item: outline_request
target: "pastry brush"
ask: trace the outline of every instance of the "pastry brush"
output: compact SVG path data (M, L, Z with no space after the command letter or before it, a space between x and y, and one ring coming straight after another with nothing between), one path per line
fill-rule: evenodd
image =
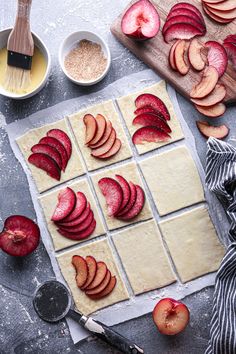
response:
M24 91L28 88L31 82L31 71L32 59L34 51L34 43L30 28L30 12L32 0L18 0L18 7L17 14L14 27L9 36L7 46L8 54L7 63L7 67L4 86L8 90L13 92Z

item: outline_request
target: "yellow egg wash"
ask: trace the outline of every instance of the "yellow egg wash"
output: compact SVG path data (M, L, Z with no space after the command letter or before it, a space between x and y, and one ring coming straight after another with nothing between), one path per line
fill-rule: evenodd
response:
M20 94L29 93L35 90L40 84L43 79L46 72L47 66L46 60L43 55L41 51L36 47L35 46L34 54L32 59L31 76L31 82L27 89L20 91L14 93ZM6 47L2 49L0 49L0 84L4 89L4 84L6 72L7 64L7 49Z

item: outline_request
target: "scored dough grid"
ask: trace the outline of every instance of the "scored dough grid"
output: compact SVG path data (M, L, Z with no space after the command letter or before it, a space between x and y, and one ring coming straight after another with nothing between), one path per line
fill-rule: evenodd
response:
M129 148L132 147L133 155L129 160L124 161L124 164L126 164L131 160L136 166L138 170L142 180L144 187L145 194L150 203L152 213L154 217L158 223L157 226L160 232L163 244L164 244L170 263L179 282L180 280L176 267L174 263L168 247L162 233L160 229L159 222L161 219L157 211L156 206L154 202L153 197L150 192L145 179L141 170L139 163L144 160L150 156L153 156L152 152L146 153L146 155L140 156L136 150L134 146L131 145L132 143L129 132L127 127L124 123L124 118L121 113L120 108L115 101L113 103L119 118L120 124L122 124L126 137L129 143ZM105 229L107 236L107 240L112 249L113 254L118 267L120 270L122 278L128 290L129 296L132 298L134 294L129 281L120 257L114 245L113 237L114 231L110 231L107 227L106 220L101 210L99 200L96 193L92 180L94 175L101 171L97 171L89 172L86 168L85 176L92 190L95 200L97 207L99 204L98 212L101 217L102 222L105 227ZM165 151L171 148L181 146L179 145L184 144L180 141L174 142L174 141L168 146L162 147L158 150ZM84 157L81 151L77 141L74 136L74 132L68 123L72 139L81 153L84 162ZM78 248L82 247L86 245L92 244L97 241L97 236L94 240L88 239L81 243ZM130 226L128 225L121 229L121 231L128 231L130 227L135 227L142 224L135 222ZM123 166L123 161L113 164L112 168L119 166ZM100 170L104 172L106 171L110 171L110 166L105 166ZM61 252L55 252L59 255L65 253L65 251ZM155 154L159 155L159 151L155 149ZM70 247L71 251L78 245ZM98 239L104 238L103 236L99 236ZM68 121L68 118L65 119ZM144 89L147 90L148 88ZM144 90L140 91L143 92Z

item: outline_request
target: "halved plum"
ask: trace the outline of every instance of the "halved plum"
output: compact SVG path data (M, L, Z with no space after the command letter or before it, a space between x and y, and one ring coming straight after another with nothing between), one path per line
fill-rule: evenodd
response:
M94 257L92 256L86 256L85 260L86 260L87 265L88 269L88 276L86 281L83 286L80 287L82 291L83 290L87 288L86 287L90 285L94 279L96 274L97 268L97 263Z
M108 269L105 277L101 283L101 284L94 288L90 290L85 289L85 293L87 296L92 295L96 295L102 292L108 285L110 281L111 277L111 273Z
M76 201L76 197L75 193L71 188L67 187L61 191L60 192L58 196L58 203L54 212L51 218L52 221L60 221L68 216L74 209Z
M203 107L207 107L215 105L218 103L220 103L225 98L226 94L226 90L225 86L221 84L217 84L215 88L209 95L204 98L200 99L191 99L192 102Z
M67 218L64 219L60 222L56 222L56 223L60 228L61 226L68 227L77 226L83 222L85 221L89 214L91 209L90 204L88 201L85 209L80 216L73 220L68 222L63 220L67 220ZM69 214L69 216L68 219L70 216Z
M201 36L205 35L206 31L207 30L202 31L202 29L196 27L190 24L181 23L183 24L177 23L179 24L174 24L169 27L166 31L164 35L164 39L166 43L168 43L176 39L183 39L188 40L193 38L197 36Z
M86 129L86 133L85 144L89 144L94 138L96 134L97 130L97 122L93 115L89 114L87 114L83 117L83 121L85 125Z
M63 219L63 222L66 223L70 222L76 219L81 216L84 211L85 211L87 204L87 199L83 193L81 192L77 192L76 195L76 201L74 209L67 217Z
M128 9L123 16L121 22L121 28L123 33L129 37L138 40L144 40L152 38L158 33L160 26L160 18L158 13L156 9L153 5L149 0L139 0L128 8Z
M67 153L62 143L56 139L52 137L50 137L46 136L48 137L43 137L39 142L40 144L44 144L49 145L53 147L58 151L61 156L62 162L62 170L65 171L68 162L68 158Z
M130 186L126 179L120 175L115 175L115 176L121 187L123 192L123 200L119 210L120 211L125 208L128 203L130 199L131 194L130 187Z
M99 180L98 184L101 191L106 200L107 208L107 212L108 216L112 216L116 214L119 210L123 200L123 192L121 187L119 183L115 180L111 178L107 177L106 177Z
M146 93L138 96L135 101L135 104L137 108L151 107L158 112L159 112L164 116L165 120L170 120L170 115L168 110L166 106L162 100L153 94Z
M30 155L28 159L28 162L39 168L43 170L51 177L59 181L61 177L61 171L59 167L56 162L52 158L47 155L43 153L34 153Z
M214 137L218 139L224 139L229 133L229 129L226 125L216 126L212 126L208 123L207 122L197 121L196 123L199 130L203 136L207 138L212 137Z
M123 214L119 218L123 220L130 220L134 218L138 215L139 215L142 210L144 206L145 200L145 195L143 190L139 185L135 185L136 189L136 199L134 204L132 208L127 212Z
M117 154L119 151L122 145L121 140L117 138L116 139L112 147L111 148L108 152L104 154L99 156L99 159L105 159L110 158Z
M90 144L90 148L95 149L100 147L104 144L106 143L110 136L113 130L112 123L108 120L107 122L105 131L103 137L100 139L98 143L94 144Z
M175 49L174 56L175 66L178 72L182 75L186 75L188 72L190 68L190 64L188 60L187 54L189 46L189 42L184 40L180 40L180 41L176 47Z
M88 144L88 146L93 145L99 142L102 138L106 129L106 120L104 116L100 114L99 113L96 117L97 129L96 133L94 137Z
M42 153L47 155L55 161L61 171L62 168L62 161L61 156L57 150L53 147L49 145L43 144L35 144L31 149L32 152L35 153Z
M95 288L100 285L105 278L105 277L107 273L107 269L108 271L106 264L103 262L99 261L98 263L97 261L97 269L96 274L94 279L88 287L87 285L86 291L91 290Z
M95 149L92 149L92 151L91 155L95 157L98 157L107 153L112 147L116 139L116 132L114 128L112 128L112 131L110 136L108 140L101 146Z
M63 131L59 129L52 129L47 132L47 136L52 137L56 139L61 142L65 149L67 154L67 158L70 159L72 151L72 145L71 140L67 134Z
M205 67L206 63L206 59L203 54L202 52L204 48L204 46L197 38L193 38L191 42L188 51L188 56L190 63L194 69L198 71L202 71Z
M57 231L63 236L69 239L79 241L87 238L92 234L96 227L96 220L94 219L92 223L89 226L89 227L82 231L77 233L73 233L63 230L59 228Z
M78 255L74 255L72 258L72 265L74 266L76 273L76 281L77 285L79 288L83 286L85 283L87 279L88 275L88 268L87 263L84 258Z
M116 277L117 276L112 276L109 283L105 289L101 292L95 295L89 295L90 298L94 300L98 300L104 298L104 297L109 295L113 290L115 287L117 282Z
M130 189L130 197L128 202L125 208L119 210L118 214L115 215L119 217L129 212L130 210L133 206L136 200L137 194L137 190L135 185L130 181L129 183Z
M200 82L194 87L190 93L190 97L193 98L203 98L210 94L214 89L217 83L219 78L219 74L216 68L212 66L209 66L204 70L203 75Z
M207 107L203 107L195 104L195 108L202 114L208 117L212 118L216 118L223 115L224 114L226 110L226 106L222 103L219 103L212 106Z
M166 121L160 118L156 115L154 115L150 113L145 113L139 115L134 118L132 123L133 125L150 126L156 126L156 127L161 129L167 133L170 133L171 131L170 127L169 126Z
M219 43L215 41L209 41L205 43L205 47L209 48L208 49L208 53L207 57L209 66L211 66L215 67L218 72L220 78L223 74L224 74L227 68L228 60L227 54L225 48Z
M133 143L136 145L140 144L144 144L146 142L156 142L154 143L166 142L171 139L171 136L167 133L161 129L158 128L154 126L147 126L139 129L133 134L132 139Z
M91 210L87 218L81 223L75 226L69 226L71 227L65 226L61 226L60 224L60 229L66 231L73 233L77 233L81 232L89 227L91 223L92 223L94 219L94 215L92 210Z
M12 256L23 257L31 253L38 247L40 239L40 231L38 226L35 222L28 218L24 216L18 215L14 215L7 218L4 223L4 227L0 235L0 248L6 253Z

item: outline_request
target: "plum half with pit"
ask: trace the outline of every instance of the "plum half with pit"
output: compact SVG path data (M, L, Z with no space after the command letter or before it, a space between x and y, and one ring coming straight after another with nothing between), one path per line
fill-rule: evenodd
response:
M12 256L24 257L24 256L28 255L34 251L38 246L40 239L40 231L38 226L35 222L28 218L24 216L18 215L14 215L9 217L5 220L4 227L0 235L0 247L3 251Z

